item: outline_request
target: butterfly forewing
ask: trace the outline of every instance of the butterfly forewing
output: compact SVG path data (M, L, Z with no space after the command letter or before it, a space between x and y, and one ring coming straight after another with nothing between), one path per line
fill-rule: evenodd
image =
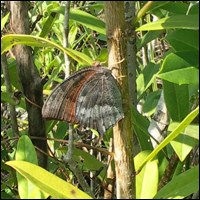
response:
M87 71L84 73L79 73L83 71L74 74L68 78L62 83L57 86L53 91L44 104L42 111L42 114L44 118L51 119L64 120L70 123L78 123L77 119L75 117L75 109L76 103L78 96L78 94L86 81L92 76L95 71L89 72L91 71Z

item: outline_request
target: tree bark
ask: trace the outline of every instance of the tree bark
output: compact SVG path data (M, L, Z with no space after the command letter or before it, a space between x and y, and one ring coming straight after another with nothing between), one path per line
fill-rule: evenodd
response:
M30 47L25 46L21 45L17 45L14 50L15 55L17 63L17 67L24 94L26 101L26 105L28 114L29 130L29 135L38 137L45 138L45 126L44 121L42 117L41 110L43 103L43 86L38 72L34 64L33 60L32 51ZM11 17L11 26L13 31L17 34L29 34L29 30L30 28L29 24L28 9L28 1L10 1ZM34 145L45 152L47 152L47 145L45 140L32 139ZM47 158L44 154L39 151L37 151L39 165L46 168L47 162Z
M121 90L123 104L123 108L125 116L123 120L119 121L113 129L114 149L114 154L116 177L116 181L117 199L130 199L134 198L135 194L134 189L134 176L133 153L133 134L131 118L131 102L129 93L128 76L128 72L126 60L126 43L127 45L126 31L127 27L126 26L124 12L124 1L105 1L105 12L106 26L108 47L109 57L108 59L109 67L114 75L117 79Z
M136 35L134 26L133 22L135 15L135 2L133 1L125 1L125 20L128 27L127 28L127 55L126 53L127 58L127 62L129 82L129 91L132 104L135 106L137 105L137 98L136 77L136 73L137 63L136 56L137 52L136 41Z

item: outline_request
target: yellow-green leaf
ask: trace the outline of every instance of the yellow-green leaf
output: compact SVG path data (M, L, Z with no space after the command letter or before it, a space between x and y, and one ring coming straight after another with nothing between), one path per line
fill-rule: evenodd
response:
M6 35L2 37L1 42L1 54L2 54L7 51L14 46L18 44L20 44L35 47L39 47L56 48L62 51L78 62L83 65L92 65L93 61L91 58L84 54L75 50L67 48L65 48L60 45L56 43L41 37L29 35L17 34L9 34L11 35Z
M42 190L49 194L50 195L55 198L62 199L91 199L91 197L87 194L70 184L58 177L54 175L42 168L36 165L23 161L10 161L6 162L6 164L12 167L29 180L36 185Z

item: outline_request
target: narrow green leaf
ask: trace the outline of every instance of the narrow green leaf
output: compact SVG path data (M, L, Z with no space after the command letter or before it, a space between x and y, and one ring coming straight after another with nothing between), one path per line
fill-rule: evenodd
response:
M9 12L7 15L6 13L6 17L5 15L1 20L1 31L2 31L9 18L10 14Z
M106 35L105 23L101 20L94 16L90 15L90 14L78 9L71 9L70 11L70 15L71 19L75 20L81 24L82 24L91 29L96 31L101 34Z
M62 199L91 199L91 197L85 193L74 186L68 183L54 175L42 168L36 165L23 161L10 161L6 162L6 164L12 167L29 180L36 185L42 190L49 194L50 195L55 198Z
M94 16L86 12L79 9L70 9L70 19L75 21L91 29L92 30L94 30L104 35L106 34L105 25L105 23L101 20ZM60 6L58 7L53 9L50 11L57 12L58 12L64 15L65 9L65 7L64 6Z
M56 13L52 12L48 17L45 22L43 26L43 28L39 36L42 37L44 37L48 34L52 27L55 21L56 17Z
M136 31L143 31L156 30L171 29L175 28L188 29L198 30L199 28L199 15L176 15L172 16L160 19L155 22L151 22L144 25L136 29Z
M149 156L147 156L147 158L141 162L139 167L138 168L139 171L145 164L147 162L151 160L157 155L160 150L161 150L167 145L181 133L193 120L199 113L199 107L197 107L197 108L187 115L183 121L179 124L175 130L174 128L174 131L169 134L158 146L151 152Z
M27 35L14 34L10 35L7 35L2 37L1 42L2 42L1 51L2 54L7 51L12 47L15 45L20 44L37 47L47 47L56 48L64 52L70 56L72 58L78 62L83 65L92 65L93 61L91 58L82 53L75 50L69 49L70 48L65 48L49 40L37 36Z
M199 166L196 166L186 171L175 177L166 185L155 195L154 199L182 199L198 191L199 189Z

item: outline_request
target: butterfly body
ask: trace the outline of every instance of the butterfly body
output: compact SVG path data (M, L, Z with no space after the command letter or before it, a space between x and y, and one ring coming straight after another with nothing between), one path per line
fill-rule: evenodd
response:
M43 118L52 119L66 121L69 123L79 124L86 127L95 129L102 135L111 127L124 117L124 112L123 114L121 95L118 87L117 82L113 76L112 77L111 71L103 67L89 67L91 68L86 68L75 73L71 76L67 78L64 82L58 85L53 91L44 104L42 111Z

